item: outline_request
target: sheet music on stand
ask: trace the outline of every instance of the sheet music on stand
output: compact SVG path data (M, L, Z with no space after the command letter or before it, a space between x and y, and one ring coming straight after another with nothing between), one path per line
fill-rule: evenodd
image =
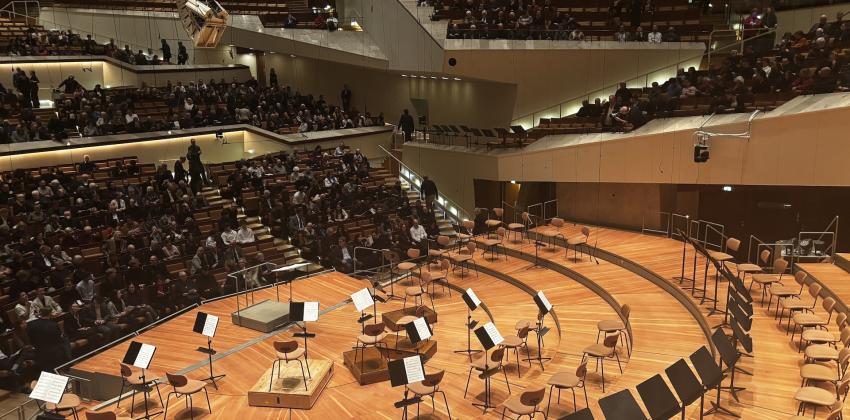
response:
M319 315L319 302L292 302L290 305L290 317L291 321L313 322L318 321Z
M156 351L156 347L155 346L135 341L132 341L123 359L123 363L132 365L141 369L148 369L152 359Z
M475 330L475 334L483 346L488 350L500 344L505 340L492 322L488 322Z
M545 295L543 291L538 291L534 298L534 300L540 310L541 314L547 314L551 311L553 306L549 301Z
M412 322L405 325L406 334L414 345L421 341L428 339L432 336L432 331L430 326L424 316L416 319Z
M388 362L388 368L392 387L400 386L422 381L425 379L423 366L420 355L415 355L404 358L395 360Z
M29 397L33 399L56 404L60 402L64 394L69 378L65 376L59 375L44 371L42 371L37 382L29 396Z
M481 304L481 300L477 296L474 291L470 288L469 288L463 293L462 297L464 301L467 305L470 310L473 311L477 309Z
M352 302L353 302L357 311L361 312L375 304L374 300L371 293L367 287L356 292L351 295Z
M214 337L216 332L217 326L219 321L219 317L214 315L209 314L202 312L198 312L193 328L193 332L198 333L210 338Z

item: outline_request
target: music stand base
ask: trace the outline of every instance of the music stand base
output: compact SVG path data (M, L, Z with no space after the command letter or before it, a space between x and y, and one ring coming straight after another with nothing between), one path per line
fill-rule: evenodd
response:
M226 375L225 374L221 374L219 375L215 375L208 377L200 379L202 381L209 381L217 390L218 388L216 381L226 377Z
M736 418L740 418L740 415L734 413L728 409L714 402L709 403L713 406L702 414L706 416L712 415L716 413L719 414L725 414Z

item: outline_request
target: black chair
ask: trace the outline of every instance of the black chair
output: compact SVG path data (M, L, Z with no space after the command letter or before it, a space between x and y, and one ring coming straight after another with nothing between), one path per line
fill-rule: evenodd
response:
M594 420L594 417L592 413L589 408L586 408L567 415L559 418L559 420Z
M681 403L681 415L684 420L686 408L698 399L700 400L700 413L702 413L704 404L704 388L684 359L680 359L664 370L666 373Z
M704 413L701 412L701 419L703 415L710 415L716 413L723 413L735 417L740 417L721 405L720 400L721 386L722 382L725 377L720 366L716 363L714 357L707 348L703 346L691 355L690 359L700 378L705 392L711 389L716 389L716 401L710 403L713 407Z
M680 411L684 412L680 407L678 401L660 374L656 374L645 381L636 386L638 393L643 401L646 408L649 413L652 420L666 420L676 414Z
M598 400L598 403L604 414L607 420L648 420L634 398L629 389L625 389L618 392Z
M723 369L723 363L726 363L727 368L722 371L729 371L729 386L721 386L720 388L728 391L736 401L740 401L738 398L738 391L742 391L747 388L735 387L735 366L741 358L741 355L723 331L722 329L718 328L711 337L711 341L714 345L720 355L720 368Z

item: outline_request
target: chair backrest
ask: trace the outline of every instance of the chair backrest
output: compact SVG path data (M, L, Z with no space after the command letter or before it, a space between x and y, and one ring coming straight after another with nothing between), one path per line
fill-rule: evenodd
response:
M466 245L468 251L470 255L474 254L477 248L477 246L475 242L469 241Z
M273 342L273 347L277 352L286 354L295 351L299 346L297 341L291 340L293 341L277 341Z
M846 326L841 329L840 336L841 343L846 347L850 347L850 326Z
M427 306L418 306L415 311L415 316L418 318L424 318L427 313Z
M120 372L122 377L125 378L132 376L132 370L129 365L122 363L120 363Z
M523 223L527 225L531 223L531 219L529 214L528 212L524 212L521 214L521 218L523 222Z
M814 282L809 285L809 293L812 297L817 299L822 289L822 287L819 283L815 282Z
M843 418L843 401L837 400L835 405L832 406L825 420L839 420Z
M426 286L431 282L433 281L433 277L430 272L424 271L423 271L420 276L420 285L425 286Z
M556 227L560 229L561 228L565 225L564 220L560 218L552 218L550 222L551 225Z
M440 384L444 376L445 372L444 370L441 370L430 373L426 373L422 382L422 384L426 386L435 387Z
M524 405L530 407L535 407L542 402L545 392L545 387L540 386L536 387L532 387L529 389L524 390L520 397L520 402Z
M420 255L420 250L416 248L409 248L407 251L407 255L409 259L414 259L419 257Z
M517 334L517 335L520 339L524 339L527 337L530 330L530 328L529 326L525 326L519 330Z
M583 382L585 377L587 373L587 361L585 360L578 366L574 375L578 378Z
M726 247L727 251L737 252L740 246L741 241L735 238L729 237L726 242Z
M91 411L86 411L86 420L116 420L117 418L116 413L109 411L97 412Z
M505 348L503 347L499 347L491 353L490 358L491 361L497 363L500 367L504 356Z
M586 237L585 239L589 238L590 234L590 230L589 227L585 226L582 226L581 231L582 234Z
M619 334L615 334L609 336L604 339L603 344L605 347L609 348L613 348L615 347L617 343L619 338Z
M621 307L621 312L627 321L628 320L630 316L630 310L631 312L630 305L628 304L623 304Z
M804 284L805 284L805 280L807 279L808 275L805 271L797 271L795 274L795 282L801 286L801 289Z
M500 239L505 236L506 232L506 229L503 227L499 227L496 231L497 235L501 238Z
M182 375L173 374L166 372L166 375L169 383L175 388L185 386L188 382L186 376Z
M446 270L448 270L450 266L450 263L448 259L442 259L440 262L441 269Z
M779 274L781 278L787 268L788 264L788 261L782 258L779 258L775 260L773 264L773 268L772 272L775 274Z
M771 253L769 250L765 249L766 250L762 250L760 254L760 261L764 264L766 264L768 261L770 257Z
M494 214L497 218L501 219L504 213L504 209L502 208L493 208L492 210Z
M364 334L370 336L377 336L384 332L385 326L386 325L382 322L374 324L369 324L365 325L364 330Z
M836 304L836 303L835 299L831 297L826 297L828 298L823 299L822 304L823 309L832 316L831 315L832 310L833 311Z
M848 317L846 313L840 312L842 313L839 313L836 319L836 325L841 329L843 329L847 323Z
M436 240L436 241L440 246L444 247L448 246L450 242L450 238L447 236L443 235L439 235Z
M463 220L461 224L462 227L470 232L472 232L475 226L475 222L472 220Z

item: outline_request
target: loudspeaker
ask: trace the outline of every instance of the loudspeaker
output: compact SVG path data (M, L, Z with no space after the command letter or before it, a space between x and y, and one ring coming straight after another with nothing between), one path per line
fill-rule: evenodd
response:
M709 147L706 145L700 145L698 144L694 146L694 162L699 163L703 163L708 161L710 156Z

